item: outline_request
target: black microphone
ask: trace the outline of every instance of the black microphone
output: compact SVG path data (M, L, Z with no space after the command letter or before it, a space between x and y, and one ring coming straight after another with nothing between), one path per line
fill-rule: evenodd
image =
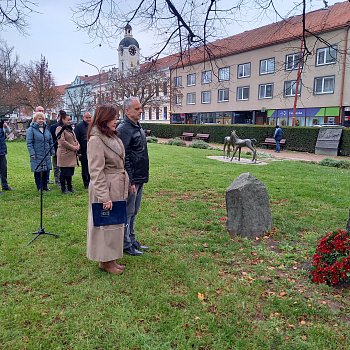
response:
M65 126L64 124L61 129L57 135L56 136L57 140L60 139L60 138L62 134L67 128L66 124Z

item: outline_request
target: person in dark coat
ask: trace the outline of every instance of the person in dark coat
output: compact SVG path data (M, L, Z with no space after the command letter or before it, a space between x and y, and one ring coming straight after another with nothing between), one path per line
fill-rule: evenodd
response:
M80 145L80 152L79 157L81 165L83 183L85 188L87 189L89 185L90 179L89 171L88 167L87 150L87 133L88 127L91 122L91 115L89 112L85 112L83 116L83 120L77 124L74 130L75 133L78 141Z
M276 128L274 134L274 138L276 142L276 152L279 153L280 153L280 142L282 138L283 133L282 130L279 125L276 125Z
M2 120L0 122L0 173L2 189L3 191L14 190L8 185L7 178L7 161L6 156L7 152L6 139L6 133L10 133L10 130L7 124L7 123Z
M44 191L49 191L48 184L47 176L47 172L52 168L51 160L51 156L54 153L52 136L45 122L45 115L41 112L36 112L33 117L33 121L28 129L27 128L26 137L27 147L29 152L30 158L31 170L34 174L35 183L38 190L40 190L41 186ZM42 164L39 166L40 162Z
M142 112L142 108L139 99L135 97L129 97L124 102L125 117L122 123L118 125L117 132L125 147L125 168L129 176L130 183L127 204L128 223L124 231L124 252L134 256L143 254L142 250L147 250L148 247L140 244L135 238L134 223L141 204L142 195L144 183L147 183L149 178L149 162L146 135L139 123L140 117Z
M50 132L53 139L54 145L55 154L52 156L52 160L54 172L55 183L59 188L60 186L60 172L59 168L57 164L57 148L58 146L56 134L56 130L61 119L61 115L66 115L66 111L60 110L57 116L55 123L53 123L50 127Z

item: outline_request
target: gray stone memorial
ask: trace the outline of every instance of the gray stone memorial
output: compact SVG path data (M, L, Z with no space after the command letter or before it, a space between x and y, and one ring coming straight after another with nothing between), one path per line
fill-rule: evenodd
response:
M324 127L320 128L316 144L315 150L315 154L319 154L332 156L336 156L338 155L338 151L339 143L341 137L342 131L342 127L336 126L332 127Z
M236 178L226 192L226 206L228 219L227 220L227 228L231 236L235 236L238 235L250 238L259 237L272 229L272 218L269 203L269 198L267 190L264 184L254 177L249 173L243 173L238 177Z

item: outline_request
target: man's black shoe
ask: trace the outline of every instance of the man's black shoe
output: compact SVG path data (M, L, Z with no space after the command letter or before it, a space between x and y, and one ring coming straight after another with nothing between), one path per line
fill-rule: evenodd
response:
M134 256L142 255L143 253L132 246L131 247L124 249L124 253Z
M143 245L137 241L133 244L133 247L138 250L145 250L145 251L149 250L149 247L144 245Z

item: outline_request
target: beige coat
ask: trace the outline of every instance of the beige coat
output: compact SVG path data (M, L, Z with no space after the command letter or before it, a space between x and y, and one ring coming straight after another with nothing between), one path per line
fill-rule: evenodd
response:
M122 258L123 252L124 224L98 227L93 226L91 203L96 202L104 203L110 200L114 201L119 200L126 199L128 194L129 179L124 167L125 151L122 141L116 136L109 138L101 133L95 126L91 131L91 135L87 145L87 152L90 177L89 196L88 230L87 239L87 257L92 260L104 262Z
M74 133L67 130L65 130L58 141L57 158L57 165L60 167L77 167L77 151L75 150L75 146L79 145L79 144ZM56 136L62 128L60 125L56 129Z

